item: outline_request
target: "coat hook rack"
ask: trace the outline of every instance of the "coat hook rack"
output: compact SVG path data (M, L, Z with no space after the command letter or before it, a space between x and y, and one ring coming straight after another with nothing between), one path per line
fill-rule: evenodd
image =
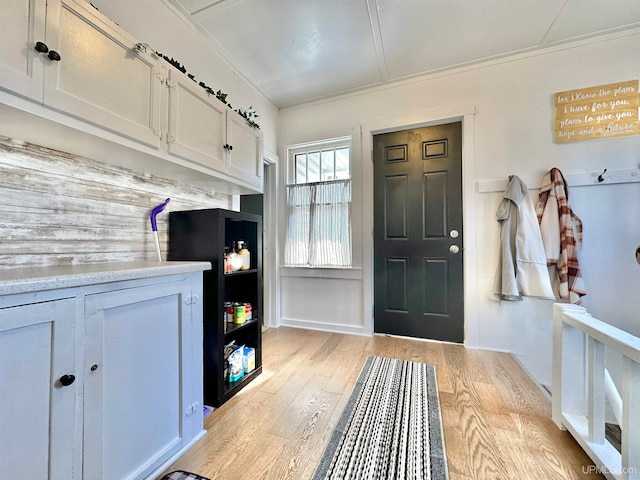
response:
M601 173L593 172L585 172L565 173L564 176L569 187L576 187L600 185L610 185L632 183L640 183L640 168L631 168L629 169L612 170L606 169ZM503 178L498 180L483 180L477 181L477 193L499 192L503 192L507 186L508 181ZM540 184L540 176L520 177L530 189L538 189Z
M600 183L604 181L605 181L604 175L607 171L606 167L601 174L597 177L597 181Z

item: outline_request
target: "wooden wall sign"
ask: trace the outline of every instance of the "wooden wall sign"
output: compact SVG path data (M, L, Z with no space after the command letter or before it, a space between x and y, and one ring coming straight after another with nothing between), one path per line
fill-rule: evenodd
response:
M555 119L554 126L556 143L561 143L591 139L635 135L640 134L639 109L640 103L640 96L638 90L638 80L621 82L562 92L554 94L555 112Z

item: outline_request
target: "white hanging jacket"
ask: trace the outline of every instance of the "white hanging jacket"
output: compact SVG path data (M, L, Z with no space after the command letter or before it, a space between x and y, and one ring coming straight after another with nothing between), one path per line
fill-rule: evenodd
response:
M500 237L500 250L493 291L501 300L521 300L522 296L526 296L551 299L555 299L547 267L547 263L536 213L526 185L516 175L510 175L508 186L503 195L503 199L496 213L501 230Z

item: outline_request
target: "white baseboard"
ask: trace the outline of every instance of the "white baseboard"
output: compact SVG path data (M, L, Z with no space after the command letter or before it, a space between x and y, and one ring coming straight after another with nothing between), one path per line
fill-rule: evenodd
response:
M371 336L365 332L364 326L360 326L340 324L331 324L320 322L288 318L281 318L280 325L281 326L321 331L333 333L352 334L352 335Z
M466 349L471 350L479 350L496 352L501 353L507 353L513 355L515 354L510 350L497 348L494 348L475 345L469 345L465 343L464 345Z

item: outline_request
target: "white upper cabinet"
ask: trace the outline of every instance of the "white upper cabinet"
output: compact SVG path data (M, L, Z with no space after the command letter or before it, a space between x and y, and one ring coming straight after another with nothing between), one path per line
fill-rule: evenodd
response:
M168 152L179 157L196 162L200 165L220 171L225 171L225 118L227 107L221 102L209 94L200 86L185 75L172 70L169 74L168 84L169 90L168 133L167 138Z
M147 55L139 55L135 49L136 41L92 8L89 3L72 0L48 1L47 10L47 33L46 42L50 56L53 49L59 56L59 60L49 60L44 69L44 103L49 107L77 117L155 147L160 146L160 104L163 79L160 63Z
M2 46L0 50L0 88L7 90L25 97L39 101L42 101L42 78L44 57L34 49L36 42L45 42L45 24L46 0L9 0L8 5L4 2L0 19L0 35Z
M2 47L0 51L0 88L43 104L47 107L94 124L156 148L160 146L160 107L163 79L161 62L146 55L139 55L135 49L136 41L85 2L74 0L10 0L10 7L4 6L0 20Z
M0 89L37 103L19 107L55 122L67 123L80 131L91 124L92 134L150 155L154 158L153 173L191 179L208 175L216 190L230 193L262 191L262 132L247 125L246 120L191 79L171 66L86 2L81 0L9 0L10 8L4 7L0 20L2 47L0 51ZM137 168L127 163L128 168Z
M248 125L244 118L234 112L228 112L226 127L228 163L228 174L262 190L263 180L262 135L261 131Z
M245 119L184 74L171 69L168 80L169 99L167 144L169 153L227 174L254 187L262 189L262 134L259 130L249 126Z

